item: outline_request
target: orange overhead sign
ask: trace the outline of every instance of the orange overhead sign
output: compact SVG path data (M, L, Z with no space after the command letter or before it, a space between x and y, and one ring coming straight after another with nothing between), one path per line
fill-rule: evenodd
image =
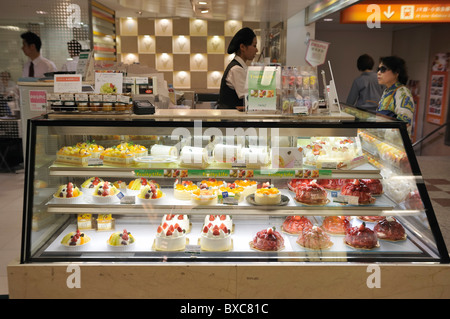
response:
M421 1L404 2L400 3L397 1L377 3L370 3L366 2L353 5L341 11L340 22L343 23L364 23L376 21L382 23L446 23L450 22L450 1L441 1L441 3Z

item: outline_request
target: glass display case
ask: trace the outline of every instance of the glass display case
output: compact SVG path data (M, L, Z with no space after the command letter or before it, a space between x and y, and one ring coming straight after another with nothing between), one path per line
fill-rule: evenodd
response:
M449 263L449 256L441 234L404 124L392 121L372 121L366 117L352 120L315 120L281 119L247 120L244 115L233 120L191 120L187 118L130 120L34 118L28 122L27 154L21 263L48 262L116 261L125 262L276 262L424 262Z

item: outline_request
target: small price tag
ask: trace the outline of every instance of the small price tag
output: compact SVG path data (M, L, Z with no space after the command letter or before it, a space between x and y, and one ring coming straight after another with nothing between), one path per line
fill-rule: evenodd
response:
M103 160L99 158L88 158L88 166L98 166L103 165Z

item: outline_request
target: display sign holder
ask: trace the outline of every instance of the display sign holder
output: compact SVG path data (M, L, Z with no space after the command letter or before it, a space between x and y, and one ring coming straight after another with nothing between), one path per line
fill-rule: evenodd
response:
M246 108L247 112L265 112L263 113L271 112L275 113L277 109L277 91L279 83L280 73L278 68L274 66L249 66L247 74L247 80L248 96L244 99L246 102Z

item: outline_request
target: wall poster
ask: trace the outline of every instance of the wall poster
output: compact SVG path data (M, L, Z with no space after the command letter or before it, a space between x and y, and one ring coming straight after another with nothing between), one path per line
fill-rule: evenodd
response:
M435 58L432 65L429 84L426 118L428 122L439 125L445 124L445 113L447 105L448 78L448 74L450 53L440 53L435 55Z

